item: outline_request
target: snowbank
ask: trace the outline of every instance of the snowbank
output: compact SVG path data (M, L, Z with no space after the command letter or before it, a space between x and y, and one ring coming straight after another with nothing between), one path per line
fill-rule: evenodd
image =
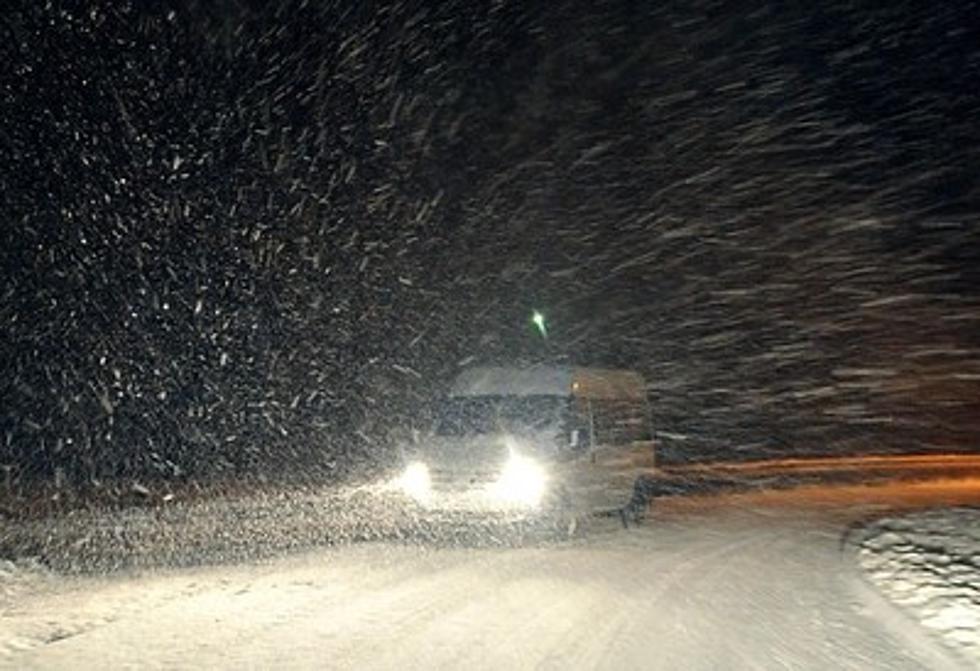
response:
M77 511L35 520L11 521L0 528L0 560L29 560L46 569L62 573L97 573L118 570L239 562L265 558L316 547L368 540L418 539L428 542L503 545L521 541L524 534L551 530L545 519L538 530L532 519L522 526L522 520L504 516L479 519L434 516L394 505L377 486L294 491L187 503L174 501L165 506L107 511Z
M36 589L38 585L46 582L49 578L48 572L35 561L28 559L13 561L5 559L0 559L0 605L12 602L19 594Z
M287 551L366 538L391 526L391 513L355 492L326 489L251 496L238 499L218 499L185 503L175 501L162 507L93 511L79 510L36 520L10 521L0 533L0 559L32 560L48 569L70 573L236 561L271 556Z
M867 528L859 541L857 550L860 563L871 580L884 595L903 608L969 660L980 662L980 508L963 507L931 510L877 520Z

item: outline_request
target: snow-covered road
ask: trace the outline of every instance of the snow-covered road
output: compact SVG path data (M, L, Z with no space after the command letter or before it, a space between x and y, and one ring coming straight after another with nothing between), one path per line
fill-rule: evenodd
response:
M923 628L888 603L865 581L842 537L849 526L878 511L980 502L980 480L963 480L868 487L812 487L772 492L672 499L660 502L642 527L625 531L610 528L573 541L522 548L437 548L377 543L322 550L260 564L189 569L100 578L54 579L8 598L0 613L0 668L370 668L523 669L527 668L678 669L874 669L970 668L968 660L957 660Z

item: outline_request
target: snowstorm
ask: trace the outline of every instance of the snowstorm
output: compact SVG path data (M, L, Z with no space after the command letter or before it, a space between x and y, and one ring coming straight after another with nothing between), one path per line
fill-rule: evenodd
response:
M980 625L980 562L980 6L975 2L626 2L236 0L147 3L107 0L82 3L17 1L0 18L0 668L175 667L504 668L976 668Z

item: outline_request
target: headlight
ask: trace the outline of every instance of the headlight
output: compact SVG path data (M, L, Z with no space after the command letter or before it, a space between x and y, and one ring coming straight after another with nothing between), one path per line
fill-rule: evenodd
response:
M500 477L493 486L493 494L498 498L509 503L528 506L534 506L539 503L544 493L547 479L544 469L532 459L520 455L512 451L510 457L506 463Z
M424 462L414 462L409 464L403 473L395 482L402 492L417 500L424 500L429 496L431 488L431 482L428 468Z

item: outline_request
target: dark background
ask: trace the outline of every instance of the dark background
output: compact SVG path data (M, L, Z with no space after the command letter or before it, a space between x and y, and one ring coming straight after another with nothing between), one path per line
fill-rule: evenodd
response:
M980 418L980 95L979 4L892 2L459 2L24 3L0 18L0 339L0 462L24 482L62 472L70 481L301 474L320 479L384 462L407 428L425 428L432 402L463 363L555 361L637 368L649 378L652 415L668 454L720 457L976 449ZM547 314L551 337L543 341L528 322L533 307Z

